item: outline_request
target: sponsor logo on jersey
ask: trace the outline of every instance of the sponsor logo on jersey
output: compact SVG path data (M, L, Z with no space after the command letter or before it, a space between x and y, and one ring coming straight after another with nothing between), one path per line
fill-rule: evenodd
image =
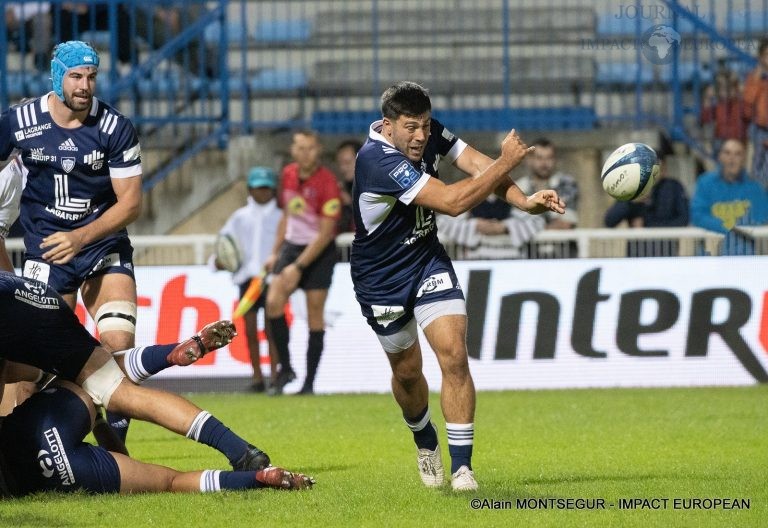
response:
M43 432L44 438L48 444L50 456L53 463L53 468L58 476L63 486L70 486L76 483L69 460L58 431L56 427L53 427Z
M118 266L121 266L120 257L119 253L113 253L105 256L96 263L91 272L94 273L106 268Z
M84 164L91 166L92 170L96 171L100 170L103 166L104 160L104 153L97 150L93 150L90 154L86 154L83 159L84 159Z
M14 297L18 300L39 308L46 309L60 309L59 297L46 295L46 285L30 281L24 281L24 288L17 288L14 293ZM30 261L26 261L24 269L24 277L32 279L32 275L42 275L47 280L49 269L48 265Z
M417 293L417 298L423 295L454 288L451 280L449 272L444 272L435 275L429 276L422 284Z
M44 154L45 147L41 147L39 148L32 148L30 152L30 159L35 161L46 162L57 162L57 155L48 155Z
M334 198L329 200L323 205L322 210L323 215L327 217L333 217L337 216L339 212L341 207L341 203L338 198Z
M66 139L64 142L59 145L58 150L63 151L78 151L78 149L71 137Z
M385 328L394 321L405 315L404 307L397 305L393 306L371 305L371 306L376 322Z
M61 161L61 163L63 170L67 173L71 172L74 168L76 163L76 159L73 157L63 157Z
M406 189L410 188L422 175L407 161L402 161L394 170L389 173L389 175L401 188Z
M29 127L16 131L15 134L16 140L19 141L26 139L33 138L39 136L43 134L45 130L49 130L52 126L51 123L45 123L43 124Z
M37 455L38 463L42 471L43 478L50 478L54 473L54 466L53 461L51 455L48 451L44 450L40 450Z
M299 215L303 214L306 209L306 203L305 199L301 196L296 196L288 201L287 208L289 214L295 215Z

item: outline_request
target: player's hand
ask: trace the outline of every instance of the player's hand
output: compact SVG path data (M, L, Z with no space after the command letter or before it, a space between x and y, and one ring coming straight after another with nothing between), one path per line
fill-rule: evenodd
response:
M267 273L271 273L272 272L277 259L277 257L275 254L271 254L264 262L263 267L266 271Z
M509 165L509 170L518 165L527 154L535 150L534 146L527 146L518 135L514 129L512 129L503 140L501 146L501 154L499 159L503 161Z
M558 196L556 191L549 189L536 192L527 198L525 210L531 214L540 214L546 212L555 212L561 214L565 212L566 203Z
M70 232L57 232L44 238L40 245L40 249L49 249L41 256L48 262L59 265L65 264L74 258L80 251L84 245L82 239L74 230Z

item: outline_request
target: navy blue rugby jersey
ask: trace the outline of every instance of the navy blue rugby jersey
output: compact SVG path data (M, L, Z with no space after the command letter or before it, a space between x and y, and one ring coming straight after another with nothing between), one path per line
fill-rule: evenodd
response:
M368 139L357 156L353 189L353 205L356 229L351 255L351 271L356 293L361 301L378 299L390 289L399 287L421 275L421 269L426 262L441 251L437 235L434 211L414 204L413 200L431 177L439 178L438 165L442 157L452 162L466 149L466 143L455 136L433 117L430 128L431 132L421 162L416 165L381 135L382 121L376 121L370 127Z
M52 119L48 105L48 96L56 97L52 92L29 102L11 107L0 116L0 159L6 159L17 148L28 171L26 186L21 197L21 222L26 231L42 237L58 231L71 231L95 220L117 201L110 178L134 177L142 174L139 140L131 121L105 103L94 98L88 117L81 127L72 129L61 128ZM105 238L127 236L124 229Z

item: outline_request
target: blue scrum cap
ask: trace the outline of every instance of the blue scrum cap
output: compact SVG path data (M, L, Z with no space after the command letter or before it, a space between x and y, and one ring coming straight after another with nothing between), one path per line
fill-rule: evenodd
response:
M276 185L276 175L275 171L267 167L254 167L249 170L247 178L247 184L249 188L266 187L274 189Z
M63 78L67 71L73 68L88 66L99 67L99 57L98 52L86 42L78 41L67 41L56 46L54 50L51 65L51 77L53 90L59 98L63 100Z

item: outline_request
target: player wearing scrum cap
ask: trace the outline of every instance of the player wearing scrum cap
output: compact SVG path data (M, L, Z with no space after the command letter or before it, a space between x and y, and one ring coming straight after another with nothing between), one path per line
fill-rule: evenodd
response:
M12 107L0 115L0 159L6 159L16 150L21 161L28 171L26 185L22 193L20 219L25 232L25 259L23 275L46 283L61 295L71 308L75 306L79 289L86 308L96 322L103 344L112 351L132 348L135 342L136 292L132 258L133 250L125 228L139 216L141 204L141 161L139 141L132 123L112 107L94 97L100 56L88 43L68 40L54 48L51 64L52 92Z

